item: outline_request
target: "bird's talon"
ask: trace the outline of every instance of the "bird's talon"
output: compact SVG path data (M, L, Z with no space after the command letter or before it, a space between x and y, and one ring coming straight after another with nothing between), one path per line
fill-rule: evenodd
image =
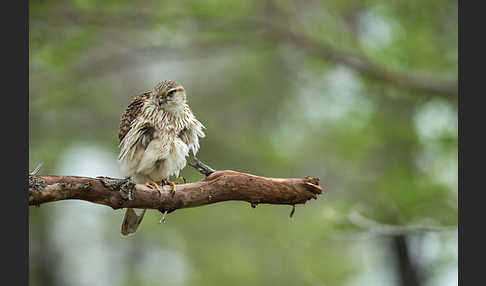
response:
M153 190L157 190L160 194L162 190L159 184L163 181L155 181L149 180L145 185L148 187Z

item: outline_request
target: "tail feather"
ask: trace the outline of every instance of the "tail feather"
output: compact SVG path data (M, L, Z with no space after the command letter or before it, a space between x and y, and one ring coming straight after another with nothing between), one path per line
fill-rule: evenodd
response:
M146 210L147 209L139 209L127 208L124 216L121 228L121 235L126 236L134 234L137 230L145 214Z

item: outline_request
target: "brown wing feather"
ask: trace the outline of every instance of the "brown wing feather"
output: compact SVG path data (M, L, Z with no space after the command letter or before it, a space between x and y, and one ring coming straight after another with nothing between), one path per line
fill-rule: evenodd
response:
M121 142L125 136L129 131L131 127L132 122L134 121L141 111L145 100L150 96L150 92L145 92L144 94L138 95L134 97L132 101L122 115L119 130L118 137Z

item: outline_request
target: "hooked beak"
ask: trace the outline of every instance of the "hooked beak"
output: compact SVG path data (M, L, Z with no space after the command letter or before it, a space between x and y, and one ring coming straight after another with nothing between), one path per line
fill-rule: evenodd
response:
M159 98L158 102L159 104L160 105L161 105L167 102L166 98Z

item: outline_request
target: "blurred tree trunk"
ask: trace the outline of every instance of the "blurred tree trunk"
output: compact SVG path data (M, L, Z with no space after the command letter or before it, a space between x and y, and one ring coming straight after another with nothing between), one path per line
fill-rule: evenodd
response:
M421 271L413 262L410 256L409 247L406 236L402 235L396 235L398 236L393 236L391 244L392 244L392 251L394 254L396 261L396 266L399 278L399 285L404 286L419 286L423 285L421 277Z
M393 99L386 96L383 96L377 99L378 106L387 111L391 124L384 122L383 123L385 145L380 156L385 159L383 166L381 171L386 174L387 170L393 170L398 165L402 168L406 168L414 173L419 172L415 163L414 155L419 147L418 140L415 129L414 118L419 102L411 97L406 97ZM396 278L399 286L420 286L424 284L425 273L418 263L414 263L413 259L410 255L410 244L408 240L408 235L402 234L391 237L389 250L394 259ZM403 219L399 209L396 209L391 201L387 211L391 222L395 224L403 224ZM400 134L395 129L397 124L400 124ZM415 175L411 175L412 180ZM387 156L383 154L392 154Z
M29 224L31 228L29 236L31 241L35 241L38 251L35 255L30 251L29 258L30 262L29 269L29 274L30 278L29 285L55 286L62 285L56 276L57 267L55 266L59 264L59 258L56 252L56 249L51 240L53 237L50 232L48 224L48 220L45 213L45 210L37 210L35 216L30 216L31 223ZM34 224L31 220L35 220ZM31 229L35 227L35 231Z

